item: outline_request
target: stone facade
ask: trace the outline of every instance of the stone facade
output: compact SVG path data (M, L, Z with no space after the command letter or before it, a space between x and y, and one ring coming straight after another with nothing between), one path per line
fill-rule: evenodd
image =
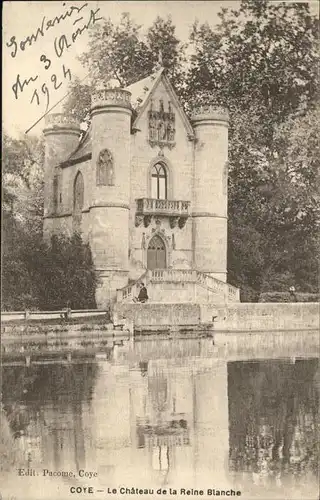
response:
M107 87L95 90L92 96L91 125L80 140L80 128L76 122L60 114L48 115L44 133L46 141L44 236L48 239L53 233L62 232L71 235L73 231L80 231L84 240L90 243L96 268L101 278L97 294L98 305L103 306L115 298L116 290L139 278L148 269L162 268L185 269L196 269L226 283L227 273L227 193L228 115L225 110L208 106L194 109L189 120L183 110L163 70L159 69L156 73L124 89Z

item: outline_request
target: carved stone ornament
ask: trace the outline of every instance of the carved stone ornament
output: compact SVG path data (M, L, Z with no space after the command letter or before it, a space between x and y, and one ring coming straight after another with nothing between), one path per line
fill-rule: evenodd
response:
M76 118L71 115L69 115L62 113L53 113L45 116L45 122L46 126L63 126L68 127L68 126L77 128L78 130L80 127L80 122Z
M148 112L149 126L149 135L148 139L150 144L152 147L159 146L161 148L165 146L171 149L175 146L175 115L172 110L171 104L169 101L168 111L164 111L164 105L161 99L159 105L159 110L154 110L152 101Z
M195 140L195 138L194 134L188 133L187 136L188 141L190 141L190 142Z
M173 232L172 235L172 248L174 251L176 247L175 240L175 236Z
M209 104L201 105L195 107L191 115L191 121L195 121L200 119L209 118L221 121L229 122L229 114L227 109L222 107Z
M146 248L146 245L145 234L143 231L142 235L141 248L144 249Z
M114 185L114 163L113 158L111 152L107 149L103 149L99 154L97 161L97 185Z
M143 216L137 215L135 217L135 227L139 227L143 222Z
M172 229L176 227L178 223L178 217L170 217L169 220L170 224L170 228Z
M152 218L152 216L150 215L145 215L144 218L144 227L148 227L150 225Z
M104 88L102 89L97 89L93 91L92 96L92 107L99 105L106 105L110 104L115 105L119 105L124 107L131 108L130 98L131 94L130 92L124 89L116 88L118 89L112 89Z
M159 226L161 225L161 221L158 217L155 221L156 225Z
M180 229L182 229L185 225L187 221L187 217L180 217L179 220L178 224Z

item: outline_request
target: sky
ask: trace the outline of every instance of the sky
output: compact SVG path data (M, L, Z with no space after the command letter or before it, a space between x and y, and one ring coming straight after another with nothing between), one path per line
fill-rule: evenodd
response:
M16 138L30 129L29 134L40 135L44 125L44 118L35 126L33 126L47 110L54 106L53 112L61 112L63 101L55 106L66 95L70 79L86 77L86 71L77 60L78 56L87 50L88 37L86 30L72 42L72 34L91 19L91 23L100 22L99 17L111 18L114 23L119 22L122 12L129 12L132 18L146 30L157 16L166 17L170 14L176 27L176 35L183 41L187 41L191 25L197 19L201 22L209 22L213 27L218 21L218 13L222 7L239 8L239 1L116 1L81 1L67 2L51 0L52 1L4 1L3 6L3 101L3 126L5 131ZM63 52L59 57L60 52L58 42L62 35L70 47L62 46ZM318 13L318 1L310 1L312 13ZM38 29L37 40L30 45L26 39L36 34ZM64 16L59 23L54 21L55 17ZM56 51L54 47L56 39Z

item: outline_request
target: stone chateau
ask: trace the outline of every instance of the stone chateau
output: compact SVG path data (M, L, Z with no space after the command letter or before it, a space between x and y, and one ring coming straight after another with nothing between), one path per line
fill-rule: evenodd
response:
M70 235L75 231L81 232L84 241L89 241L100 282L97 292L97 307L104 307L111 301L131 301L136 294L138 280L146 282L151 302L226 302L239 300L239 291L227 284L227 240L228 114L226 110L206 105L195 109L188 119L162 67L161 68L150 76L125 88L96 88L92 93L91 122L85 134L73 118L62 114L47 115L44 133L46 146L45 165L45 194L44 237L49 238L52 234L62 232Z

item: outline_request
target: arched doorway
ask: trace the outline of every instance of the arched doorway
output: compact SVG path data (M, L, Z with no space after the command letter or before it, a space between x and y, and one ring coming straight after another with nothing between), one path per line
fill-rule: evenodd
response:
M166 268L166 249L165 244L161 237L155 234L151 240L148 247L147 254L147 268L151 270L156 269L161 269Z

